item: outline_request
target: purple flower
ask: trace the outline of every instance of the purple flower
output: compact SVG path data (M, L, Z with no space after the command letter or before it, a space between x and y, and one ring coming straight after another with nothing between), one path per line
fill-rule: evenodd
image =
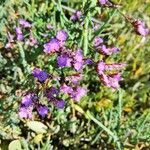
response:
M29 40L25 43L28 45L33 46L37 44L38 42L36 41L38 40L34 38L31 32L30 35Z
M82 51L79 49L75 52L74 58L74 62L73 65L76 71L80 71L82 69L83 65L84 64Z
M66 40L68 36L67 32L63 30L61 30L57 32L56 38L60 41L66 41Z
M17 27L16 29L17 39L18 41L22 41L24 38L22 31L20 27Z
M59 43L58 39L54 38L52 38L49 43L44 44L44 52L47 53L53 53L57 51L59 51L60 47L60 43Z
M95 37L94 40L94 47L100 46L103 42L103 39L99 37Z
M32 72L32 75L38 79L38 81L42 83L45 82L48 77L48 74L44 71L42 71L42 70L38 68L34 68Z
M105 64L105 70L110 70L108 71L114 70L118 70L122 69L127 65L123 63L115 63L113 64Z
M102 61L99 61L97 64L97 71L99 75L103 74L105 70L106 71L119 70L124 68L126 65L123 63L117 63L111 64L107 64Z
M25 28L31 28L32 25L27 21L23 19L20 19L19 22L19 24L23 26Z
M71 93L71 95L72 99L78 102L79 102L81 98L87 94L87 89L81 87L77 87L76 90L75 89L73 93Z
M107 86L108 87L110 87L116 90L117 89L119 88L119 82L122 78L121 79L121 74L119 73L115 74L108 75L102 74L100 76L101 81L102 79L103 84Z
M14 48L14 44L10 42L8 42L5 46L6 50L8 48L13 49Z
M59 90L58 89L54 87L49 87L51 88L47 88L46 91L46 95L49 100L53 100L55 97L56 96L59 94Z
M20 118L24 118L27 119L27 118L31 119L32 117L32 109L28 107L29 108L24 107L20 107L19 112L19 116Z
M73 92L73 88L72 87L65 84L63 84L60 88L60 92L62 92L66 94L71 94Z
M99 61L97 65L97 71L99 75L103 74L103 73L105 69L105 63L103 61Z
M70 18L70 20L75 21L79 20L80 19L82 14L81 11L76 11Z
M77 84L81 79L82 81L82 77L84 77L80 74L75 74L71 76L67 76L65 79L65 81L69 81L74 84Z
M61 100L57 100L55 103L55 106L60 109L63 109L65 106L65 101L63 99L59 99Z
M106 5L108 2L108 0L99 0L99 4L102 5Z
M115 47L109 48L108 48L104 45L97 47L98 50L101 54L106 55L112 55L110 54L116 53L120 51L120 49Z
M32 100L34 95L30 93L30 94L25 95L22 99L21 104L27 107L29 107L32 103L33 101Z
M18 34L22 34L22 31L20 27L16 27L16 32L17 36Z
M88 58L88 60L87 58L84 62L84 64L90 65L94 64L94 61L93 60Z
M146 36L150 33L149 32L148 28L146 28L145 23L143 21L139 20L138 20L134 22L133 25L137 34L144 36Z
M49 111L48 107L46 106L40 105L37 109L38 112L40 116L44 118L45 117L46 117Z
M58 67L62 67L60 68L66 67L70 67L71 65L71 60L72 62L71 58L68 58L70 57L66 54L63 54L57 57L57 61Z

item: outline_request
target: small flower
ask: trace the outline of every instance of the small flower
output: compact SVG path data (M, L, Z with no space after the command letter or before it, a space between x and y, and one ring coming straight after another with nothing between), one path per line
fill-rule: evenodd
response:
M119 88L119 82L122 78L121 79L121 74L119 73L115 74L108 75L102 74L100 76L101 81L102 79L103 84L107 86L108 87L110 87L116 90L117 89Z
M38 42L36 41L38 40L34 38L31 32L30 35L29 40L27 40L26 44L32 46L36 45Z
M87 59L83 62L85 63L83 64L90 65L94 64L94 61L93 60L88 58L89 59Z
M77 84L81 79L82 81L82 75L80 74L73 74L75 75L65 77L65 81L69 81L74 84Z
M19 112L19 116L20 118L24 118L27 119L27 118L31 119L32 117L32 110L29 106L28 108L26 107L20 107Z
M57 61L58 67L62 67L60 68L67 67L71 67L71 63L72 59L66 54L63 54L57 57Z
M39 114L42 118L46 117L49 111L48 107L46 106L40 105L37 109L37 110Z
M123 63L115 63L113 64L105 64L105 70L118 70L122 69L127 65Z
M32 72L32 75L38 79L38 81L42 83L45 82L48 77L48 74L44 71L42 71L42 70L38 68L34 68Z
M105 63L103 61L99 61L97 65L97 71L99 75L103 74L103 73L105 70Z
M81 11L76 11L70 18L70 20L74 21L78 21L81 17L82 14Z
M126 66L124 63L120 63L108 64L104 63L106 62L100 61L97 63L97 71L99 75L103 74L105 70L106 71L119 70L124 68Z
M53 53L57 51L59 51L60 47L60 43L59 43L58 39L54 38L52 38L49 43L44 44L44 52L47 53Z
M28 107L32 104L33 100L32 102L33 96L34 95L30 93L30 94L25 95L22 99L21 104L27 107Z
M47 88L45 92L46 96L49 100L53 100L59 93L59 90L58 89L54 87L49 87L51 88Z
M66 41L66 40L68 36L67 32L63 30L61 30L57 32L56 38L60 41Z
M99 4L102 5L106 5L108 2L108 0L99 0Z
M58 108L61 109L63 109L65 106L65 101L62 99L58 100L57 100L54 105Z
M120 49L115 47L109 48L108 48L104 45L97 47L97 49L101 54L106 55L112 55L110 54L116 53L120 51Z
M67 94L71 94L73 92L73 88L72 87L65 84L63 84L60 88L60 92Z
M16 29L17 39L18 41L22 41L24 38L22 31L20 27L17 27Z
M81 87L77 87L74 91L75 92L71 93L71 95L72 99L78 102L79 102L81 98L87 94L87 89Z
M19 24L23 26L25 28L31 28L32 27L31 23L30 23L27 21L23 19L20 19L19 22Z
M16 32L17 36L18 34L22 34L22 31L20 27L16 27Z
M143 36L147 36L149 33L148 27L147 29L146 26L144 22L140 20L136 20L138 21L133 22L134 30L135 28L136 33Z
M103 39L99 37L95 37L94 40L94 47L98 47L99 46L103 43Z
M76 71L80 71L82 69L83 65L84 64L82 51L79 49L75 52L73 65Z

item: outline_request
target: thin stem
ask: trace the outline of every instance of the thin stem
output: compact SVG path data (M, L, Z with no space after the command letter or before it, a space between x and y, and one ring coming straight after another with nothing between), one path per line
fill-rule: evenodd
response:
M120 146L119 139L110 129L106 127L99 121L88 111L87 110L86 114L90 119L98 125L111 136L113 137L111 138L113 138L116 143L117 141L117 145L119 149L120 150L121 149Z
M74 102L75 101L71 100L72 112L73 118L75 118L75 113Z
M87 17L85 19L85 23L83 33L83 39L84 37L83 46L84 52L84 56L86 56L88 52L88 33L89 19L89 15L87 15Z
M119 122L121 120L122 108L122 92L120 88L119 91L119 113L118 111L119 115Z

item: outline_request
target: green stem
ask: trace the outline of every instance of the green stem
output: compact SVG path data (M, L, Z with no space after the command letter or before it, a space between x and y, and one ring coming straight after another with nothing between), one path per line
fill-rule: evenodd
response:
M106 127L99 121L88 111L86 112L86 116L87 116L94 122L98 125L100 126L98 127L100 127L105 131L113 138L116 143L117 141L117 145L119 149L120 150L121 149L120 146L119 139L111 130Z
M122 109L122 92L120 88L119 90L119 113L118 111L119 115L119 123L121 119Z
M84 25L85 29L83 31L84 43L83 47L84 51L84 56L86 56L88 51L88 26L89 22L87 17L85 20L85 27Z
M31 70L28 63L27 62L25 58L25 54L22 46L21 43L18 42L17 45L18 43L20 55L22 60L22 64L25 69L27 72L28 73L32 72L31 71Z

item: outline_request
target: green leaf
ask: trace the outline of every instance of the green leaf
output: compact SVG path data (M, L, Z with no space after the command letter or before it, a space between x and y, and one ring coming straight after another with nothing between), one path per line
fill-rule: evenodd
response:
M8 150L22 150L20 141L19 140L16 140L12 141L9 145Z
M46 133L47 132L46 129L47 131L47 126L40 122L36 121L29 121L28 123L27 121L27 126L32 130L35 132L40 134L41 133Z

